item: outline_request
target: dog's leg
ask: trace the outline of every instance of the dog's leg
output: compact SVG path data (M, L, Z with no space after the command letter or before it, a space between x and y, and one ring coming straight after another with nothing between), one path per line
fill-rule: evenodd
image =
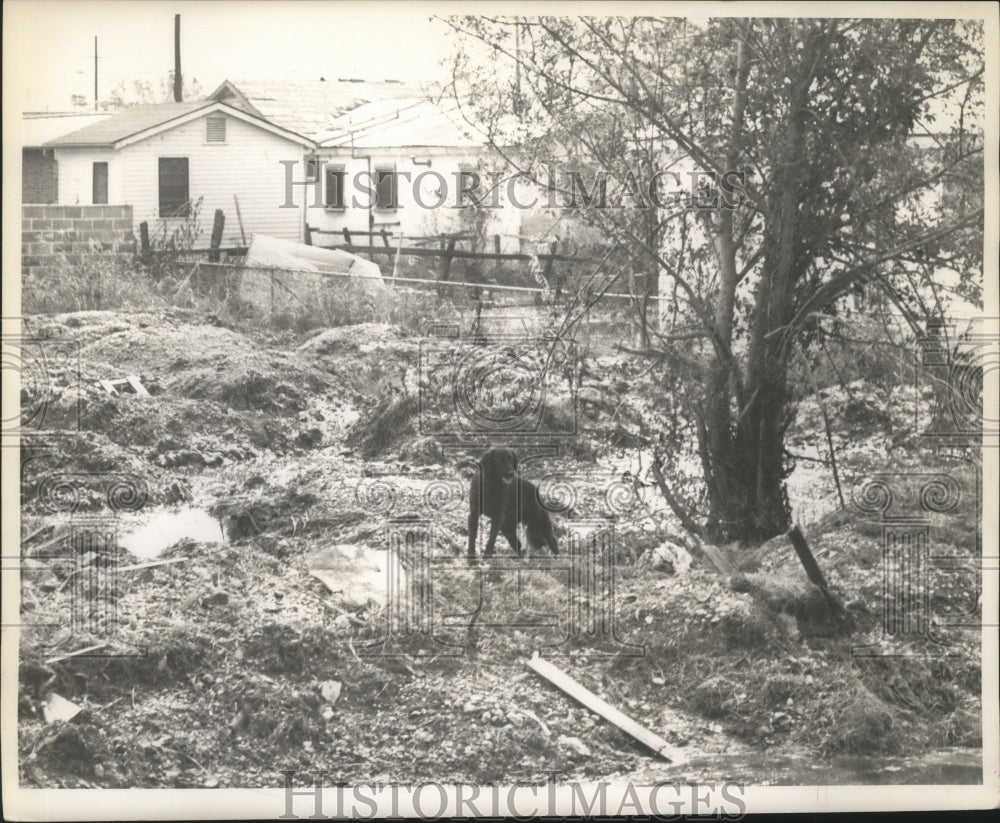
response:
M500 530L500 517L491 518L491 525L489 534L484 553L485 556L493 556L495 549L495 543Z
M470 512L468 520L468 558L471 563L476 559L476 542L478 533L480 514L480 484L477 478L472 481L470 492Z
M523 548L517 534L517 526L516 522L512 523L508 522L504 525L503 534L511 547L518 556L523 556Z

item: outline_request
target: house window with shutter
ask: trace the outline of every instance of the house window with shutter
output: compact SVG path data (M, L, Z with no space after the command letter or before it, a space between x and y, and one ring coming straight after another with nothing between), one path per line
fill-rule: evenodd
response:
M344 209L346 205L345 190L346 171L343 166L332 166L328 164L325 168L325 191L324 204L327 209L334 210Z
M226 143L226 117L206 117L206 143Z
M190 213L189 179L188 158L159 158L158 191L159 217L187 217Z
M394 168L376 168L375 173L376 200L375 209L392 210L398 208L396 175Z

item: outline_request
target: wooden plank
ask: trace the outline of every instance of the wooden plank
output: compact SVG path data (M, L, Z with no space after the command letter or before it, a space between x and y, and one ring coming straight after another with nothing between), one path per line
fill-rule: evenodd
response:
M115 395L118 393L117 389L112 381L100 379L98 381L102 388L110 395Z
M786 534L793 546L806 572L808 579L819 589L829 606L834 618L848 631L853 630L854 621L844 607L828 588L824 577L798 525L794 525Z
M551 241L549 249L549 254L545 260L543 271L543 276L547 285L550 285L551 272L554 259L556 254L558 243L557 241Z
M167 256L175 256L184 257L194 255L200 255L217 253L244 255L248 252L248 247L242 246L222 247L221 245L218 249L206 248L200 248L160 251L152 252L152 255Z
M224 212L220 209L215 209L214 218L210 244L209 262L220 262L220 250L225 222L225 217Z
M247 244L244 226L242 219L240 207L237 195L234 194L233 197L240 230L242 245L246 246Z
M528 667L552 683L582 705L604 718L652 750L659 756L673 763L677 763L684 759L682 754L661 737L639 724L580 684L568 675L549 662L535 655L527 662Z
M796 525L787 531L787 536L792 544L803 566L809 580L824 592L827 588L826 581L799 527Z
M149 257L150 249L150 244L148 223L146 221L142 221L139 226L140 234L140 245L141 259L145 261Z
M150 397L149 393L142 384L138 376L134 375L130 375L126 377L127 384L131 386L135 393L139 396Z
M455 251L456 240L453 238L448 240L444 255L443 264L442 275L441 279L447 282L450 278L451 266Z

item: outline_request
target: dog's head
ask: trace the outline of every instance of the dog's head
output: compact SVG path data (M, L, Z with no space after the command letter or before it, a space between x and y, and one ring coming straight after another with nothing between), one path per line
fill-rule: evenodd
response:
M484 478L499 480L505 485L510 485L515 479L517 475L518 460L516 454L513 450L505 448L496 448L487 452L480 460L480 470Z

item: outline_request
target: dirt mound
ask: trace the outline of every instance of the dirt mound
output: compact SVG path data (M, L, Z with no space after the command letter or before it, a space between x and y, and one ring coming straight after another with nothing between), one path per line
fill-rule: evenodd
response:
M370 323L362 323L353 325L327 329L315 335L303 343L297 350L301 353L318 356L353 353L372 350L376 346L380 348L400 340L405 335L399 327L390 324Z
M83 347L82 354L91 364L106 364L107 377L135 373L154 384L161 392L198 400L214 400L235 409L254 409L273 412L300 411L307 406L306 394L326 391L332 387L329 377L315 370L293 354L265 349L232 330L215 326L168 322L157 326L129 325L120 329L111 325L107 333Z
M124 505L126 510L185 501L191 499L191 488L187 478L151 465L141 455L120 446L101 433L84 431L60 441L57 447L25 447L22 458L22 511L39 514L97 512ZM118 499L123 492L136 498Z
M133 787L282 785L278 765L337 764L339 781L509 781L565 777L602 780L643 764L662 770L634 742L525 670L524 662L540 643L562 643L562 635L533 620L574 606L563 570L537 569L511 575L506 545L495 568L465 565L468 469L425 428L425 415L448 435L451 377L440 376L442 403L426 412L413 376L421 344L393 325L372 323L326 330L307 340L222 328L191 312L147 315L88 312L44 320L68 355L49 359L50 388L28 384L23 400L47 404L48 419L83 431L23 452L25 554L21 604L27 621L65 627L77 570L53 559L72 533L68 510L106 513L111 501L138 503L106 482L121 474L144 482L143 508L181 500L221 523L218 540L187 534L162 550L163 565L131 564L118 570L116 631L101 638L63 628L25 632L21 644L20 778L26 786ZM614 638L644 648L643 656L595 655L591 636L571 635L558 662L576 680L675 744L710 753L741 747L857 753L978 743L979 636L950 630L946 638L961 654L949 660L858 662L849 652L880 630L876 613L850 637L824 630L823 604L784 537L743 555L733 576L719 575L683 543L665 553L670 533L662 502L652 493L616 520ZM574 408L568 379L554 379L540 423L546 431L569 431L575 407L582 432L560 455L528 463L531 480L566 475L577 490L556 527L611 510L603 472L615 477L625 468L606 457L622 415L643 416L644 405L606 401L648 363L636 361L628 372L617 358L596 364ZM432 524L435 544L433 586L424 589L437 613L458 617L478 614L488 584L495 621L516 603L521 621L511 631L449 621L432 640L417 633L394 638L391 656L368 656L363 644L385 643L392 612L383 602L390 519ZM880 596L881 525L846 512L809 530L808 539L834 593L875 604ZM975 510L962 509L945 524L956 556L976 555ZM47 723L41 706L50 690L84 708L69 724ZM97 380L137 373L151 396L106 393ZM933 593L958 607L970 592L958 575ZM512 378L483 384L509 409ZM103 640L117 656L65 656ZM596 458L571 459L586 439L602 446ZM57 482L60 473L79 476L77 498ZM535 367L531 358L508 361L513 378ZM413 555L403 554L400 565L416 581ZM334 546L350 546L353 554L329 559Z

